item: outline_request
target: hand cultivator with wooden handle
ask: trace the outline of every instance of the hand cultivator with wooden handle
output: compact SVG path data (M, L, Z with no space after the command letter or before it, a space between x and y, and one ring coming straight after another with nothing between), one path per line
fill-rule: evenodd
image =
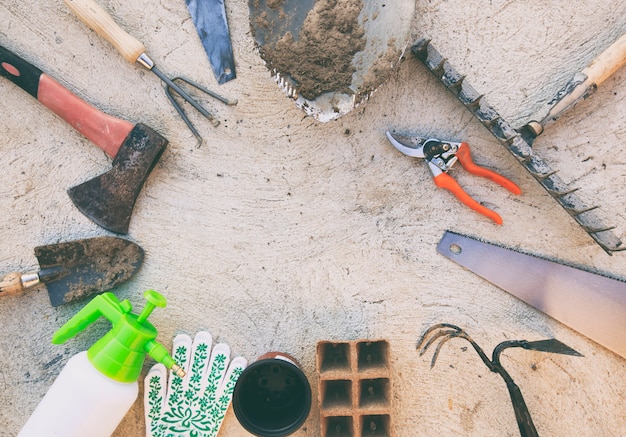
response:
M236 100L232 101L221 96L188 79L177 77L171 79L157 68L154 62L147 54L143 44L118 26L111 16L93 0L64 0L66 5L86 24L97 33L111 43L122 56L129 62L138 64L155 74L165 83L165 89L169 100L197 139L200 144L202 140L200 135L183 111L182 107L174 99L172 91L179 95L205 117L212 122L214 126L219 126L219 120L207 110L176 82L183 82L217 99L228 106L237 104Z

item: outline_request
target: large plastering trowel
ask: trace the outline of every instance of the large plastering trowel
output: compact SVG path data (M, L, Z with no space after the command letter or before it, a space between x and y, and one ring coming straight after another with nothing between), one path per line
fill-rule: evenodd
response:
M324 123L349 112L371 95L397 67L409 42L416 2L412 0L397 0L393 2L377 0L249 0L250 19L253 35L261 56L280 87L309 115Z
M96 237L36 247L34 251L41 269L37 272L25 273L13 272L0 279L0 296L17 295L42 283L46 284L52 306L56 306L111 289L130 278L140 267L143 261L144 253L140 246L127 240L115 237Z

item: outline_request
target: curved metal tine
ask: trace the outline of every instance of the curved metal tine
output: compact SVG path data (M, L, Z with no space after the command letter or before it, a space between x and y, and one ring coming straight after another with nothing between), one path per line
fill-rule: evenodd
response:
M446 342L454 338L461 338L469 342L477 353L486 366L488 367L490 371L494 371L494 366L482 349L466 332L462 331L457 333L452 334L445 338L438 344L432 359L431 362L431 369L434 365L441 349Z
M442 337L454 337L458 335L458 331L450 329L446 330L442 330L438 332L433 336L426 342L421 350L419 355L422 356L426 353L427 349L434 343ZM448 340L443 340L446 341Z
M445 323L444 323L434 325L427 329L418 342L416 348L417 349L421 349L419 356L423 356L431 345L441 338L444 337L438 344L432 357L430 367L434 367L440 351L443 345L449 340L453 338L460 337L465 338L466 335L461 328L457 327L457 326ZM440 331L438 332L427 341L425 340L433 331L440 329Z
M170 88L172 89L197 110L206 117L213 122L216 127L219 123L212 114L211 114L203 107L197 102L183 89L179 85L174 82L177 78L169 79L165 74L155 67L152 67L151 71L155 73L166 85L166 93Z
M456 331L462 331L460 330L462 329L457 326L451 324L445 323L441 323L433 325L426 330L418 340L417 344L416 345L416 349L419 349L423 343L430 333L438 329L443 328L448 328L452 329Z
M237 99L231 100L216 93L208 89L202 85L196 82L186 78L182 77L174 77L173 81L179 80L184 82L194 87L227 105L232 106L237 105L238 101Z
M165 92L170 102L174 107L180 116L191 131L195 137L197 141L197 147L201 147L203 140L200 134L195 128L181 107L171 94L169 85L165 87Z
M185 123L195 136L198 142L198 148L203 142L203 140L199 133L195 128L187 116L182 107L174 98L172 94L172 90L180 96L211 122L216 127L221 123L216 118L216 117L197 102L190 95L173 81L181 80L189 84L189 85L199 87L200 90L204 92L209 92L213 97L215 94L193 82L180 77L176 77L171 80L172 81L166 82L165 89L166 94L171 103ZM227 100L220 96L220 101Z
M190 104L204 116L211 121L213 125L217 127L220 123L213 114L208 111L195 100L182 88L175 81L181 81L214 98L227 105L232 106L236 105L239 101L235 100L231 100L216 93L196 82L186 78L178 76L171 79L164 80L166 94L171 103L198 141L198 148L204 141L187 116L182 107L173 97L172 92L175 92Z
M417 349L419 349L423 343L424 345L420 353L421 357L431 345L441 337L447 337L440 341L436 348L431 361L431 368L433 367L437 359L441 349L446 342L454 338L460 338L464 339L470 343L481 359L490 371L494 371L495 366L489 359L480 346L461 328L455 325L444 323L434 325L427 329L419 341L418 340ZM449 328L446 330L442 330L424 344L427 336L434 331L443 328Z
M437 346L434 353L432 358L431 361L430 367L433 368L439 355L441 349L446 342L454 338L463 338L467 340L469 340L468 339L465 333L461 332L453 332L446 337L441 340Z
M433 325L426 330L418 340L416 346L416 350L422 349L420 352L420 357L424 354L430 345L438 338L444 335L448 335L448 334L461 331L461 329L457 326L445 323L442 323ZM443 328L448 328L453 331L443 331L427 342L425 341L431 332ZM423 348L421 346L426 343Z

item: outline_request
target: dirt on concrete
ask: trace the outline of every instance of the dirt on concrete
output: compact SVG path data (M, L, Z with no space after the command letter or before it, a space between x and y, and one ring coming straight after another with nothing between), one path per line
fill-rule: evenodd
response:
M319 437L321 428L315 362L317 342L383 339L389 342L389 376L393 389L390 427L397 437L417 435L519 435L507 389L462 342L449 341L434 367L415 350L416 340L428 326L445 321L462 327L487 350L506 340L556 338L583 354L583 358L524 351L506 353L502 362L521 389L540 436L621 436L626 428L626 361L439 255L435 249L446 229L626 278L625 253L608 256L566 212L419 61L408 55L370 99L348 114L325 124L306 116L276 85L254 43L247 0L225 1L238 78L218 87L184 2L98 0L117 22L141 41L165 73L192 78L240 103L227 107L207 98L206 103L221 121L217 128L190 110L192 120L205 140L201 148L170 104L157 77L125 61L107 42L90 30L61 3L8 0L0 3L0 44L22 56L99 109L134 123L147 123L169 140L169 146L145 183L136 204L127 237L145 249L144 263L136 276L112 292L142 308L144 290L155 289L167 297L167 307L155 310L150 319L159 332L158 340L170 348L175 334L209 330L215 339L251 361L269 351L281 351L296 358L313 387L313 407L306 423L293 437ZM535 115L565 82L626 31L626 0L547 1L530 3L522 0L418 1L414 33L429 40L506 119L520 123ZM36 267L33 246L109 234L75 209L66 190L111 168L111 158L15 85L0 77L0 157L1 265L6 273ZM626 148L620 147L626 138L626 72L622 69L536 140L533 146L571 184L607 213L620 236L626 228ZM94 344L110 327L99 323L63 345L51 345L51 335L83 306L80 302L52 308L44 288L0 301L0 362L0 437L15 437L70 357ZM503 217L501 227L466 207L447 191L437 188L425 163L398 153L384 135L388 129L470 143L474 161L511 179L523 190L519 197L456 166L450 173L471 196ZM139 396L114 436L145 436L142 380ZM225 437L248 437L230 408L219 435ZM146 359L143 377L154 362Z

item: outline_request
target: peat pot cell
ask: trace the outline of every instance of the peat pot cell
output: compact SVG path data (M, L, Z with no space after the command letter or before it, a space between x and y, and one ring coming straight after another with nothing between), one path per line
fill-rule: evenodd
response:
M389 365L389 344L385 341L377 341L373 342L362 342L357 344L358 368L359 371L375 369L387 369Z
M318 344L318 357L320 364L320 372L343 371L350 371L350 343L342 343L322 342Z
M376 379L360 380L360 386L359 407L387 407L389 403L390 383L389 379L385 378L380 378Z
M322 391L321 395L323 400L322 407L326 409L333 408L352 408L352 382L349 380L329 380L327 381L322 381Z
M326 422L325 425L326 433L321 437L353 437L353 418L346 416L333 416L324 418Z
M361 437L390 437L390 416L386 415L366 415L361 418L362 422L361 433Z

